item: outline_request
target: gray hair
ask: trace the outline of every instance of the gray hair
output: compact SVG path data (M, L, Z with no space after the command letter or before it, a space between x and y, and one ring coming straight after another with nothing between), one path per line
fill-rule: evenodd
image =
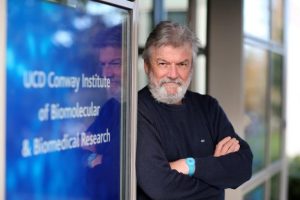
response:
M142 55L143 58L146 63L150 64L150 61L151 51L153 47L158 48L162 46L169 45L176 47L182 46L186 43L190 44L192 48L193 56L192 54L193 62L195 61L198 51L199 46L200 48L200 43L198 38L194 32L193 32L187 27L178 23L176 23L169 21L161 21L153 30L148 37L145 46L145 48Z
M97 33L94 44L95 47L98 48L112 47L121 48L122 46L122 26L120 25L116 25L116 26L105 28L100 31L102 32Z

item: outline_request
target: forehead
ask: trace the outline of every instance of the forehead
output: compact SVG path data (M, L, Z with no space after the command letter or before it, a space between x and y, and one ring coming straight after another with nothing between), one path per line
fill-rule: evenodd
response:
M121 48L117 47L107 46L109 47L104 47L99 49L99 58L100 60L105 59L121 58L122 52Z
M191 60L192 58L192 48L190 44L185 43L184 45L178 46L166 45L158 47L153 47L151 55L151 59L158 60L156 59L161 59L172 62L180 62L184 60Z

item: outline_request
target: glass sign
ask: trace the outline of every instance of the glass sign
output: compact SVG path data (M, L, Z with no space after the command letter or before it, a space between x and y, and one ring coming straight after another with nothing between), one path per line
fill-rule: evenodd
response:
M129 12L123 9L97 2L89 1L79 1L8 0L7 5L6 88L6 158L5 199L12 200L52 200L117 199L121 198L120 186L121 182L120 172L121 166L121 138L124 131L121 124L124 117L122 113L122 95L124 87L124 81L122 75L125 69L122 56L126 55L124 45L127 41L126 30Z

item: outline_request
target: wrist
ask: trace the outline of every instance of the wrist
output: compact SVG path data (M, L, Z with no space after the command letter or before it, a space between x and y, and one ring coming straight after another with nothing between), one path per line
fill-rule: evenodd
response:
M188 173L189 176L193 176L195 172L195 159L191 157L189 157L185 159L185 161L187 165L189 170Z
M93 168L98 165L102 163L102 155L99 155L95 153L91 153L88 157L87 159L87 163L88 167Z

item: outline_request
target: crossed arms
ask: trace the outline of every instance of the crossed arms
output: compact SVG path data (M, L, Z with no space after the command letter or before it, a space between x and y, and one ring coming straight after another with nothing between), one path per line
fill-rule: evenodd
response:
M214 156L215 157L223 156L232 153L237 152L240 148L239 140L235 139L237 138L232 138L229 136L223 139L217 144L215 149ZM171 162L169 162L171 169L178 171L178 172L183 174L188 175L189 169L186 163L186 161L184 158Z
M251 177L252 169L252 154L249 145L236 134L227 118L216 102L212 102L214 112L206 112L209 113L214 113L206 126L212 129L208 132L215 133L212 139L214 143L212 154L201 157L194 157L196 169L194 176L187 176L188 172L188 168L184 160L186 157L178 158L178 160L169 160L166 154L164 145L155 123L153 123L153 118L148 118L148 110L140 109L138 117L138 130L137 153L137 177L138 185L147 195L153 199L196 199L216 197L223 193L225 188L236 188Z

